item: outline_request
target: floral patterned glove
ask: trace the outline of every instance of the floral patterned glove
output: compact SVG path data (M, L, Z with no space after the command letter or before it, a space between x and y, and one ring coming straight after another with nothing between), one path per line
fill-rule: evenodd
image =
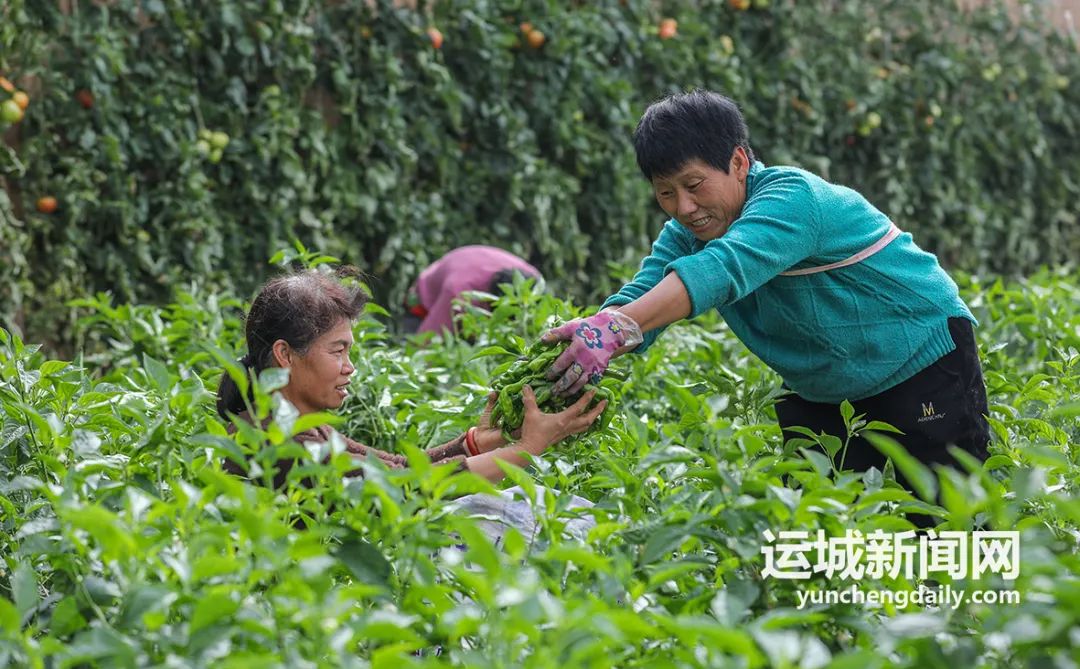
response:
M546 343L570 339L570 344L549 369L546 377L551 380L559 379L552 388L552 394L574 395L588 382L598 383L606 370L610 360L619 349L635 347L643 342L640 326L631 318L620 311L603 311L590 317L571 321L544 334L541 340Z

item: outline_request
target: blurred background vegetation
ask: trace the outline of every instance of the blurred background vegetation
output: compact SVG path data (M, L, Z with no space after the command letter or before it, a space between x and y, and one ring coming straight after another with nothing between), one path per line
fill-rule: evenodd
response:
M453 246L486 242L512 250L542 269L556 293L584 302L600 300L646 251L663 218L635 164L629 136L644 106L661 95L694 87L716 88L741 102L750 125L753 148L766 164L793 163L860 190L951 268L977 273L1018 274L1080 258L1076 203L1080 192L1080 61L1074 32L1054 29L1037 1L962 7L952 2L743 0L645 1L441 0L404 8L388 1L270 0L100 2L7 0L0 9L0 73L30 101L19 121L0 122L0 324L63 353L74 348L75 300L108 290L120 301L164 302L191 282L246 294L272 269L264 260L294 238L369 271L378 301L395 306L419 270Z

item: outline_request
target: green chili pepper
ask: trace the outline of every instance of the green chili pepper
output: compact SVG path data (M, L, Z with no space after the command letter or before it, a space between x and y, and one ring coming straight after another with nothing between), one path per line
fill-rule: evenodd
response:
M543 370L550 366L558 357L561 353L561 350L557 349L552 349L534 358L528 365L528 370L535 372Z
M504 437L510 439L510 432L519 428L523 424L525 410L521 392L525 385L530 385L536 395L536 402L542 412L549 413L561 411L580 399L584 392L595 391L592 407L598 402L606 400L607 406L589 430L590 434L605 429L614 417L614 407L618 394L627 375L624 371L609 370L599 384L589 384L573 398L552 395L552 382L546 378L546 371L568 346L567 342L550 345L536 341L526 349L522 355L492 382L492 388L499 393L497 401L490 418L491 425L502 430Z
M550 385L537 392L536 397L536 401L539 407L543 407L548 401L551 397L551 387Z
M598 420L593 427L596 432L605 430L609 426L614 415L613 405L609 403L605 408Z
M513 397L519 394L526 383L528 379L522 379L504 387L502 392L506 393Z
M498 397L497 403L505 419L510 418L513 414L513 403L510 394L503 390Z

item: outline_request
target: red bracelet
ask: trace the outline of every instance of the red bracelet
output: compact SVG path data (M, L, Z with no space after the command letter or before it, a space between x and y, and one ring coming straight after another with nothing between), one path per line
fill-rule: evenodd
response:
M475 456L481 454L475 438L475 432L477 428L474 426L468 429L465 434L465 442L466 450L470 455Z

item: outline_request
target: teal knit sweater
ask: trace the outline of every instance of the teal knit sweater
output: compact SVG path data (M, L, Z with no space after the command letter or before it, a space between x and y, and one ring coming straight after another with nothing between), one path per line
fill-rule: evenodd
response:
M955 348L947 326L950 316L976 320L959 296L957 287L933 256L917 247L909 233L903 233L880 251L854 265L808 275L780 277L780 272L839 262L872 245L889 231L890 220L854 190L830 183L800 168L766 166L754 162L747 177L747 198L741 215L722 237L703 244L675 220L668 221L632 281L604 302L604 306L628 304L651 289L669 272L676 272L689 293L692 318L715 307L741 342L778 373L792 390L807 400L834 403L873 396L913 376ZM660 333L661 328L646 333L636 352L644 352Z

